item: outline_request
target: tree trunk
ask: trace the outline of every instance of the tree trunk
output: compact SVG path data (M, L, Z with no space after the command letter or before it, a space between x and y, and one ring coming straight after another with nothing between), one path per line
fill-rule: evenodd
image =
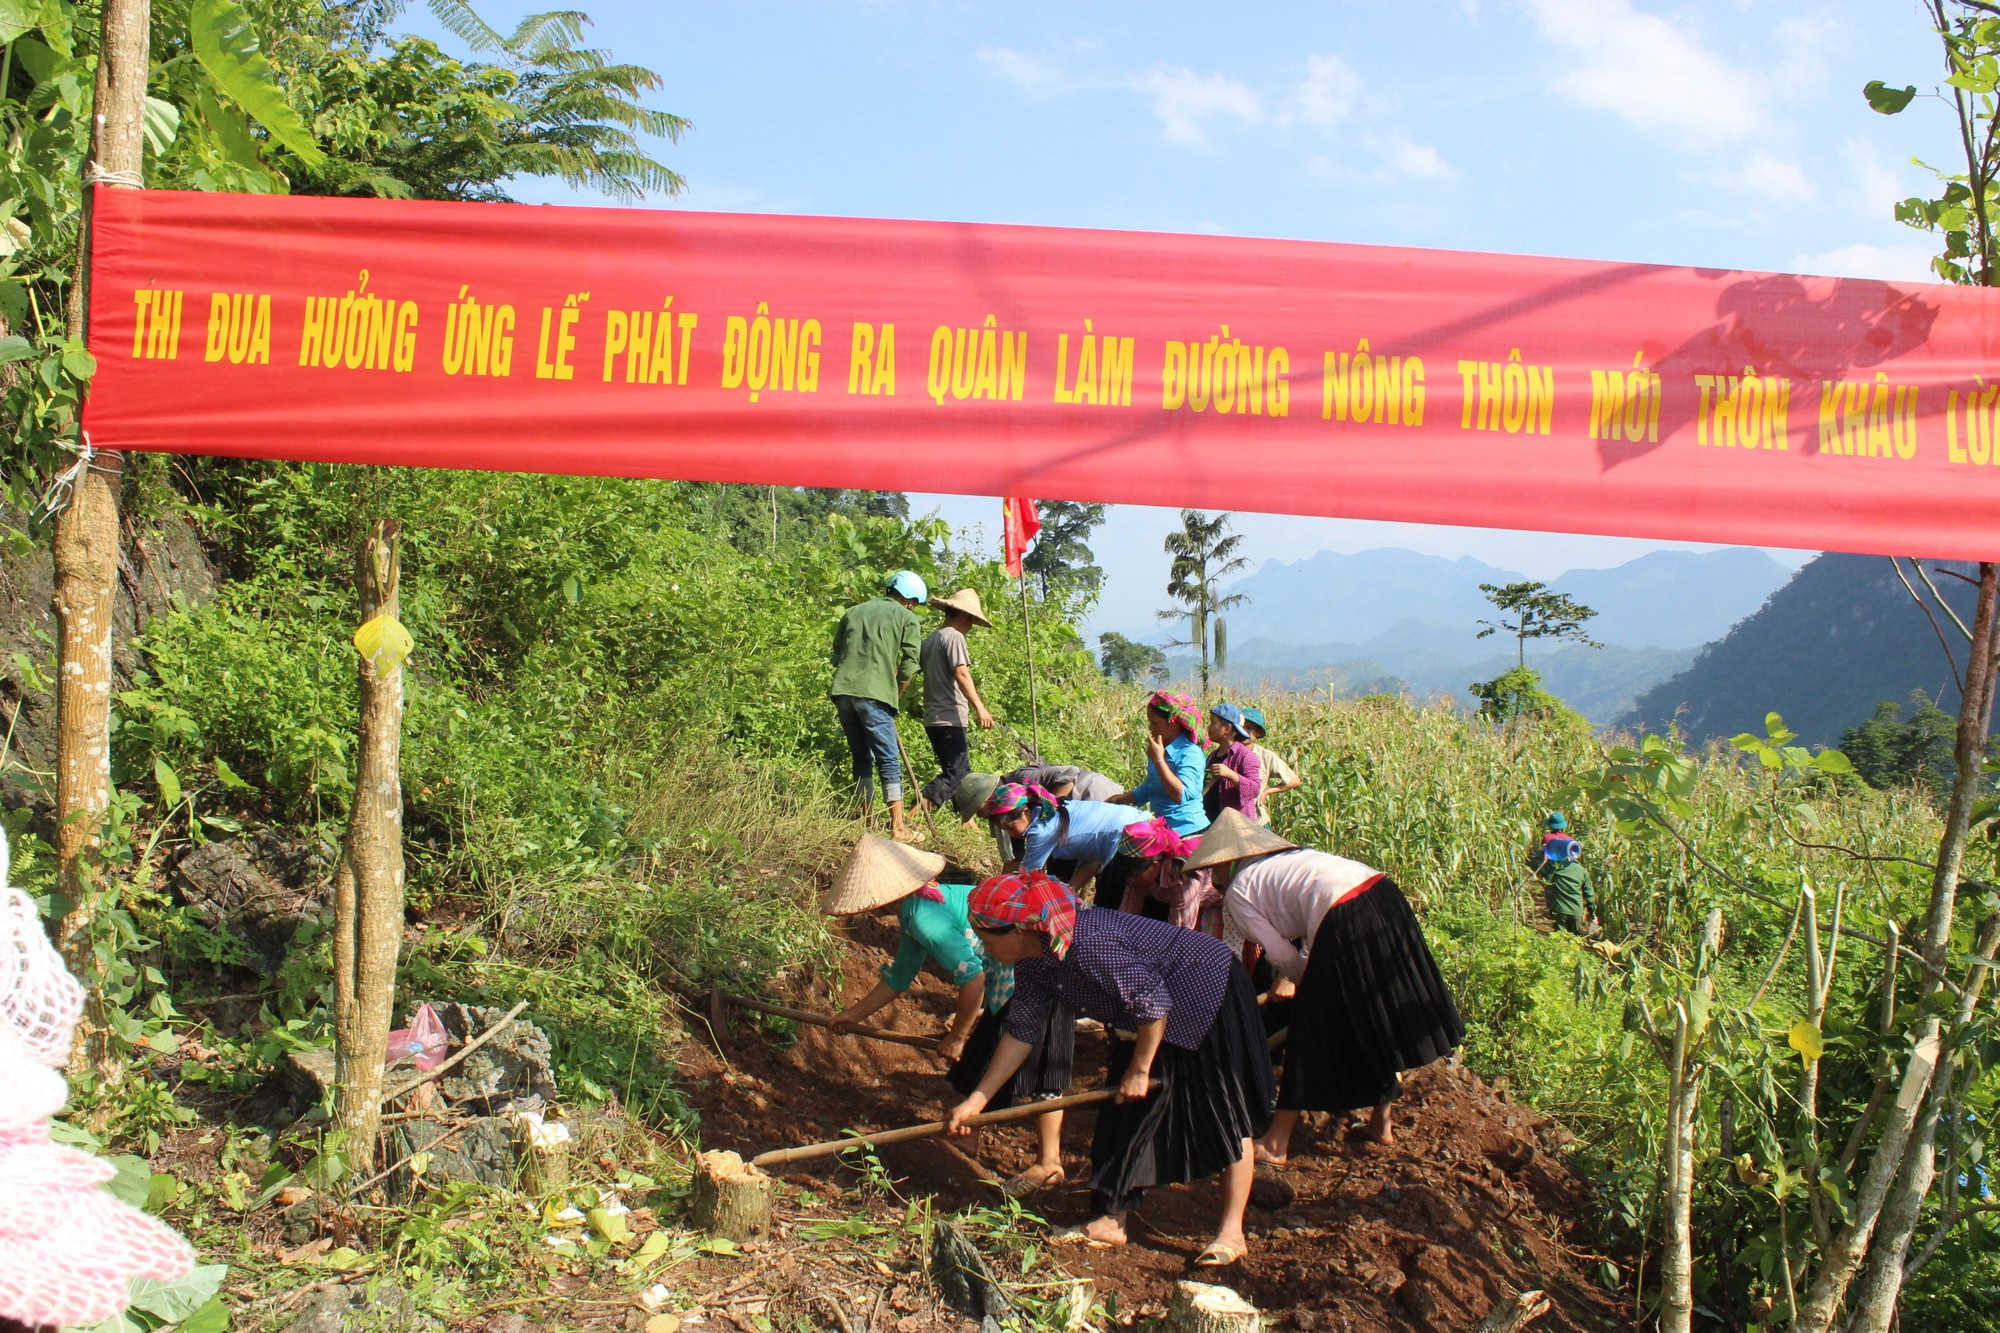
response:
M375 1171L383 1076L404 910L404 872L399 760L402 713L402 663L386 651L360 662L360 723L353 806L334 880L335 917L334 946L336 1093L334 1127L344 1135L344 1154L351 1170L364 1174ZM399 617L400 523L389 520L378 522L360 550L358 577L363 625L381 616L392 622Z
M53 539L54 583L53 608L58 622L57 745L57 860L59 891L69 906L56 935L65 963L86 987L87 1007L77 1031L70 1064L72 1074L93 1072L106 1081L117 1082L124 1072L111 1043L95 950L93 923L107 886L90 857L100 842L102 817L109 800L109 726L112 678L112 635L119 553L119 493L122 481L122 455L108 452L93 458L85 440L68 504L55 516ZM143 110L149 63L150 0L104 0L89 161L102 173L116 173L113 184L138 186L143 165ZM69 337L83 338L90 238L86 221L66 311ZM95 173L86 168L85 190Z
M1669 1053L1670 1077L1664 1241L1661 1259L1662 1333L1690 1333L1693 1308L1693 1270L1691 1205L1694 1176L1694 1139L1704 1061L1699 1052L1707 1025L1696 1028L1691 1022L1685 994L1674 1010L1674 1029ZM1712 908L1706 919L1696 965L1704 970L1695 985L1695 992L1705 997L1713 992L1714 961L1721 942L1722 912Z
M1903 1170L1906 1153L1919 1145L1928 1154L1930 1135L1917 1133L1936 1065L1942 1025L1934 1006L1916 1027L1914 1048L1894 1103L1889 1108L1875 1153L1855 1197L1855 1219L1836 1234L1793 1325L1795 1333L1822 1333L1830 1327L1868 1251L1887 1204L1895 1196L1899 1218L1905 1208L1922 1202L1921 1193L1912 1201L1910 1191L1930 1189L1930 1172ZM1941 990L1953 923L1959 873L1981 777L1981 763L1990 724L1994 685L1996 600L2000 598L2000 566L1983 562L1954 752L1957 770L1940 845L1921 950L1925 965L1918 992L1920 1004ZM1899 1284L1900 1274L1883 1276Z
M1936 1176L1936 1135L1941 1115L1951 1097L1956 1069L1955 1049L1947 1049L1932 1085L1868 1255L1848 1328L1851 1333L1886 1333L1892 1326L1904 1281L1907 1251ZM1970 968L1955 1013L1952 1047L1971 1019L1992 969L1975 965ZM2000 942L2000 919L1988 918L1974 947L1977 956L1990 962Z
M691 1221L698 1229L739 1243L769 1231L775 1181L757 1166L745 1162L734 1151L706 1151L697 1156Z

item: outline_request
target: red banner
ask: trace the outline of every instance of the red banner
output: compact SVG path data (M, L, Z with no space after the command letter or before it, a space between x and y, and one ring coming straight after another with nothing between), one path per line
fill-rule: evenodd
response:
M2000 310L1993 292L1945 286L1300 242L899 221L100 190L96 202L89 346L100 362L84 421L95 447L410 465L1069 498L1964 558L2000 557Z

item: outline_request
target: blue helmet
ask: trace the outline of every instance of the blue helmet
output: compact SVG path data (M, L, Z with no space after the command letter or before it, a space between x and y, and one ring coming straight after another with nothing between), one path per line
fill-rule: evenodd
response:
M904 569L892 575L887 584L888 590L919 605L925 604L928 600L928 591L926 583L919 575Z

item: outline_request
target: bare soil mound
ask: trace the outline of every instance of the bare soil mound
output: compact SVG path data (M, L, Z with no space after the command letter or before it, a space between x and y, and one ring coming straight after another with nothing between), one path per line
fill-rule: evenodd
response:
M1249 1218L1253 1251L1241 1264L1202 1276L1233 1286L1286 1328L1345 1331L1471 1329L1497 1304L1523 1289L1544 1289L1554 1305L1535 1328L1552 1332L1631 1327L1630 1295L1601 1285L1607 1261L1588 1241L1589 1188L1562 1159L1563 1131L1461 1068L1440 1064L1412 1074L1398 1108L1397 1142L1385 1148L1348 1135L1338 1122L1308 1126L1295 1137L1292 1164L1280 1174L1262 1173ZM937 1118L952 1099L936 1057L910 1048L803 1028L794 1040L778 1038L740 1010L723 1042L727 1057L690 1045L682 1068L687 1094L701 1114L704 1145L756 1152ZM1114 1295L1121 1314L1144 1314L1161 1307L1210 1234L1217 1195L1213 1181L1154 1191L1135 1216L1133 1243L1120 1249L1062 1249L1062 1267ZM1010 1129L984 1134L973 1160L955 1143L933 1140L883 1147L878 1156L904 1196L931 1195L941 1211L994 1202L989 1179L1017 1172L1033 1160L1030 1131ZM868 921L856 929L840 996L791 996L788 1001L826 1011L872 986L892 933ZM905 1001L877 1018L886 1026L923 1034L941 1031L949 1012L949 988L927 973ZM826 1194L853 1177L830 1160L776 1168L793 1189ZM1035 1197L1034 1210L1057 1225L1081 1220L1088 1211L1087 1190L1077 1183ZM1092 1116L1070 1115L1063 1139L1072 1178L1086 1174ZM1079 1039L1078 1085L1102 1082L1103 1046Z

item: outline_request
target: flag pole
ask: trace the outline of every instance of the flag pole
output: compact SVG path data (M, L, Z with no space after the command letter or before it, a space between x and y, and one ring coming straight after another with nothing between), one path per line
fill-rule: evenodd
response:
M1039 744L1039 722L1036 680L1030 623L1030 607L1025 570L1018 580L1022 609L1024 642L1026 649L1028 681L1031 712L1031 733L1036 762L1043 762Z

